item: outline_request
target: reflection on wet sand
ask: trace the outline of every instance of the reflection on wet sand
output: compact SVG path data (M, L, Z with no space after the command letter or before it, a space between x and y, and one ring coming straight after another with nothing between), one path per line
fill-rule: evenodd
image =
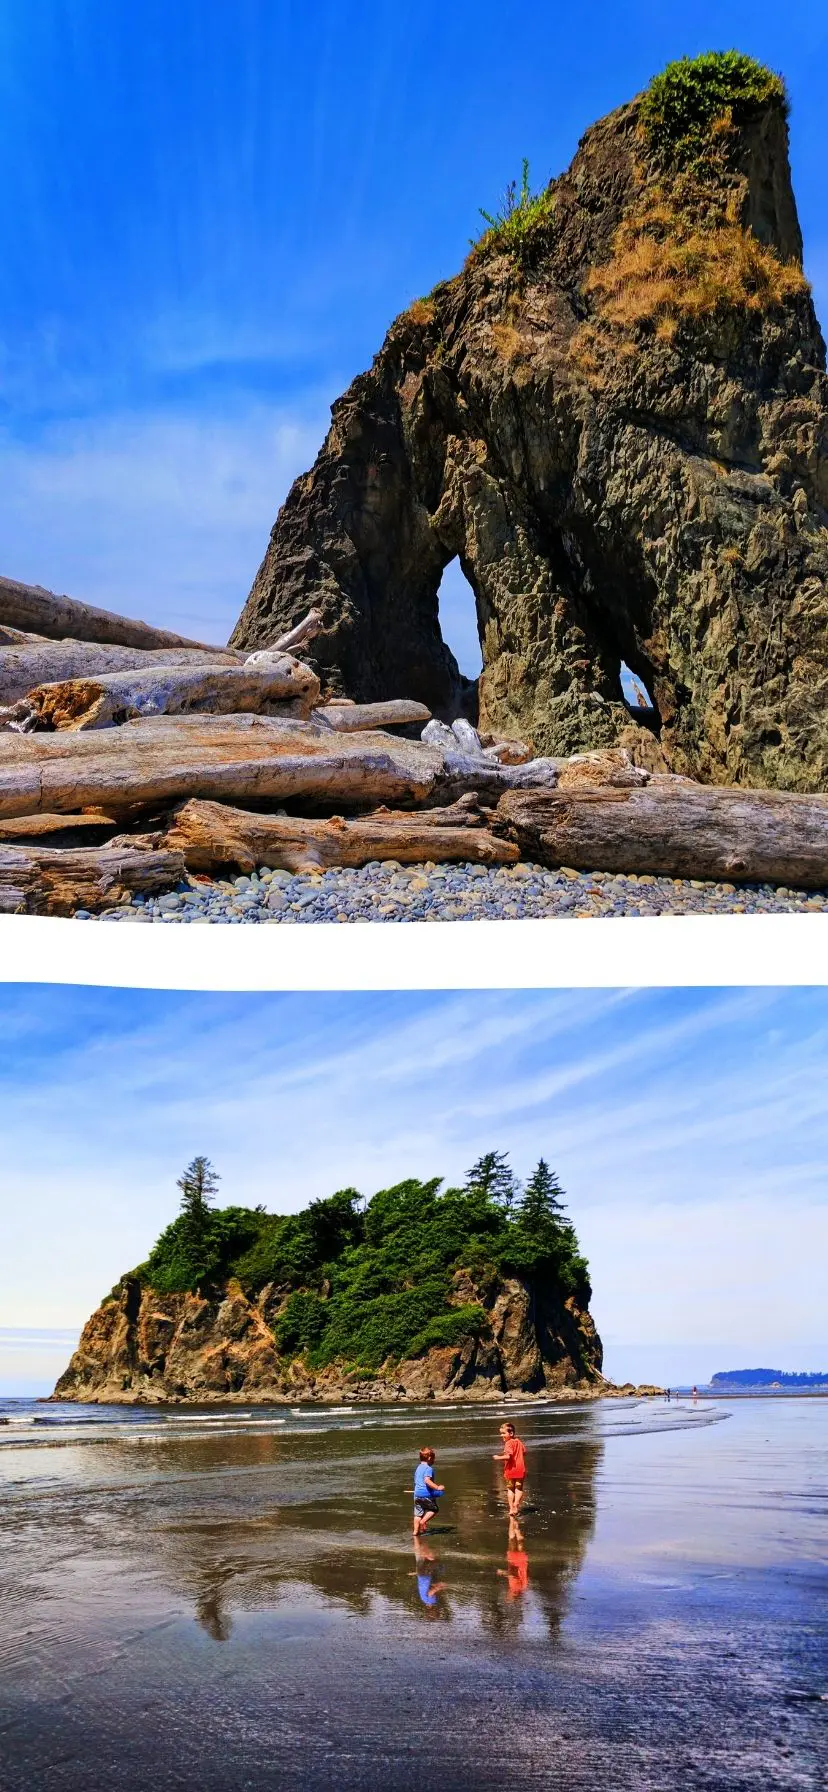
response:
M537 1452L533 1467L532 1508L523 1530L510 1523L486 1460L462 1459L450 1466L445 1512L428 1528L428 1556L422 1548L413 1573L396 1464L390 1488L378 1474L369 1494L343 1511L343 1501L312 1499L255 1516L248 1510L256 1495L250 1487L243 1496L247 1512L206 1519L200 1510L164 1525L162 1511L156 1515L152 1546L159 1553L155 1571L163 1575L170 1590L184 1596L213 1641L227 1640L234 1611L262 1611L284 1600L292 1590L309 1589L365 1618L381 1606L414 1613L439 1611L443 1618L496 1633L515 1622L515 1591L529 1592L525 1528L532 1525L532 1616L535 1635L556 1636L565 1613L569 1589L583 1562L595 1521L595 1485L604 1445L597 1439ZM427 1574L450 1586L450 1597L424 1598ZM264 1440L256 1439L249 1455L261 1458Z
M320 1792L415 1792L431 1755L452 1792L502 1792L504 1759L524 1786L559 1792L798 1792L821 1783L817 1763L825 1655L819 1613L824 1594L815 1489L823 1486L828 1408L721 1413L643 1404L625 1408L549 1408L520 1418L529 1460L526 1504L511 1524L493 1448L498 1416L484 1412L394 1413L327 1423L322 1415L272 1429L136 1430L101 1442L0 1450L0 1777L4 1792L89 1792L114 1782L125 1792L196 1786L200 1792L238 1792L274 1782L273 1763L290 1762L289 1785ZM412 1542L411 1475L420 1446L434 1446L446 1492L426 1536Z

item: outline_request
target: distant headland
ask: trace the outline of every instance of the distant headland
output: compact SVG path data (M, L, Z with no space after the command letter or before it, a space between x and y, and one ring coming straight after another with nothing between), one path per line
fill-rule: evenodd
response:
M828 1392L828 1370L821 1372L787 1372L770 1368L757 1368L718 1372L711 1377L710 1387L720 1390L731 1388L750 1389L824 1389Z

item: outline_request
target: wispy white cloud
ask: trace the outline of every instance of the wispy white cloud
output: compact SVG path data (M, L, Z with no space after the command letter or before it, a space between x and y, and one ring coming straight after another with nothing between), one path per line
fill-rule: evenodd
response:
M313 461L329 421L323 395L312 392L291 406L248 405L231 413L129 413L56 424L29 440L0 434L0 535L4 573L140 617L194 636L223 642L235 623L265 549L272 524L293 478Z
M591 1263L598 1322L618 1344L632 1337L649 1346L765 1338L769 1354L826 1336L820 1272L828 1230L828 1120L824 1105L828 1009L820 991L451 993L434 996L129 996L51 991L41 1055L30 1027L15 1037L0 1083L5 1112L0 1194L6 1237L0 1272L0 1313L6 1326L77 1324L124 1267L139 1260L176 1205L175 1177L194 1151L207 1151L222 1173L222 1196L288 1210L346 1183L368 1193L406 1174L460 1176L482 1148L507 1148L524 1175L542 1153L551 1158L563 1181ZM6 992L10 1029L26 995Z

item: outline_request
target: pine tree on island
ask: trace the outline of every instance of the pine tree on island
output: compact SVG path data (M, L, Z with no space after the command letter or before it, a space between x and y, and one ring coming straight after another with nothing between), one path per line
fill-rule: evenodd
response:
M584 1311L590 1299L589 1276L557 1177L542 1158L524 1188L511 1169L506 1152L490 1151L478 1158L462 1186L443 1187L443 1178L408 1178L364 1200L355 1188L345 1188L291 1213L273 1213L261 1206L219 1206L215 1198L220 1178L206 1155L195 1157L177 1182L180 1209L131 1276L162 1295L192 1291L214 1300L232 1277L248 1298L271 1284L281 1291L270 1322L276 1348L281 1355L306 1353L311 1368L341 1361L366 1370L488 1334L488 1308L476 1295L499 1278L524 1277L533 1302L546 1291ZM472 1287L461 1305L455 1297L457 1270L470 1272Z
M218 1188L220 1177L206 1156L198 1155L190 1162L181 1178L177 1179L177 1186L181 1191L180 1205L185 1224L183 1228L187 1244L193 1252L199 1252L204 1246L209 1228L211 1207Z
M560 1241L565 1230L572 1230L563 1198L563 1191L556 1175L550 1169L545 1160L541 1158L533 1174L526 1183L520 1204L519 1217L522 1226L538 1245L547 1245L551 1248Z
M467 1173L465 1187L467 1192L479 1195L500 1205L509 1214L519 1194L520 1186L508 1162L508 1153L491 1151L482 1155Z

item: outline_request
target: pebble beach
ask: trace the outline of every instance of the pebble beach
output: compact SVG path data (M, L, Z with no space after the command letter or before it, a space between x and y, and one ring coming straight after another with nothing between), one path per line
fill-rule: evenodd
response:
M549 869L528 862L507 867L433 864L406 866L387 860L359 868L295 874L263 867L249 876L215 879L190 877L168 893L146 898L139 896L96 917L81 908L75 919L138 924L295 925L325 922L442 922L477 919L614 918L666 915L828 912L828 890L804 891L769 885L739 885L648 875L579 872L571 868Z

